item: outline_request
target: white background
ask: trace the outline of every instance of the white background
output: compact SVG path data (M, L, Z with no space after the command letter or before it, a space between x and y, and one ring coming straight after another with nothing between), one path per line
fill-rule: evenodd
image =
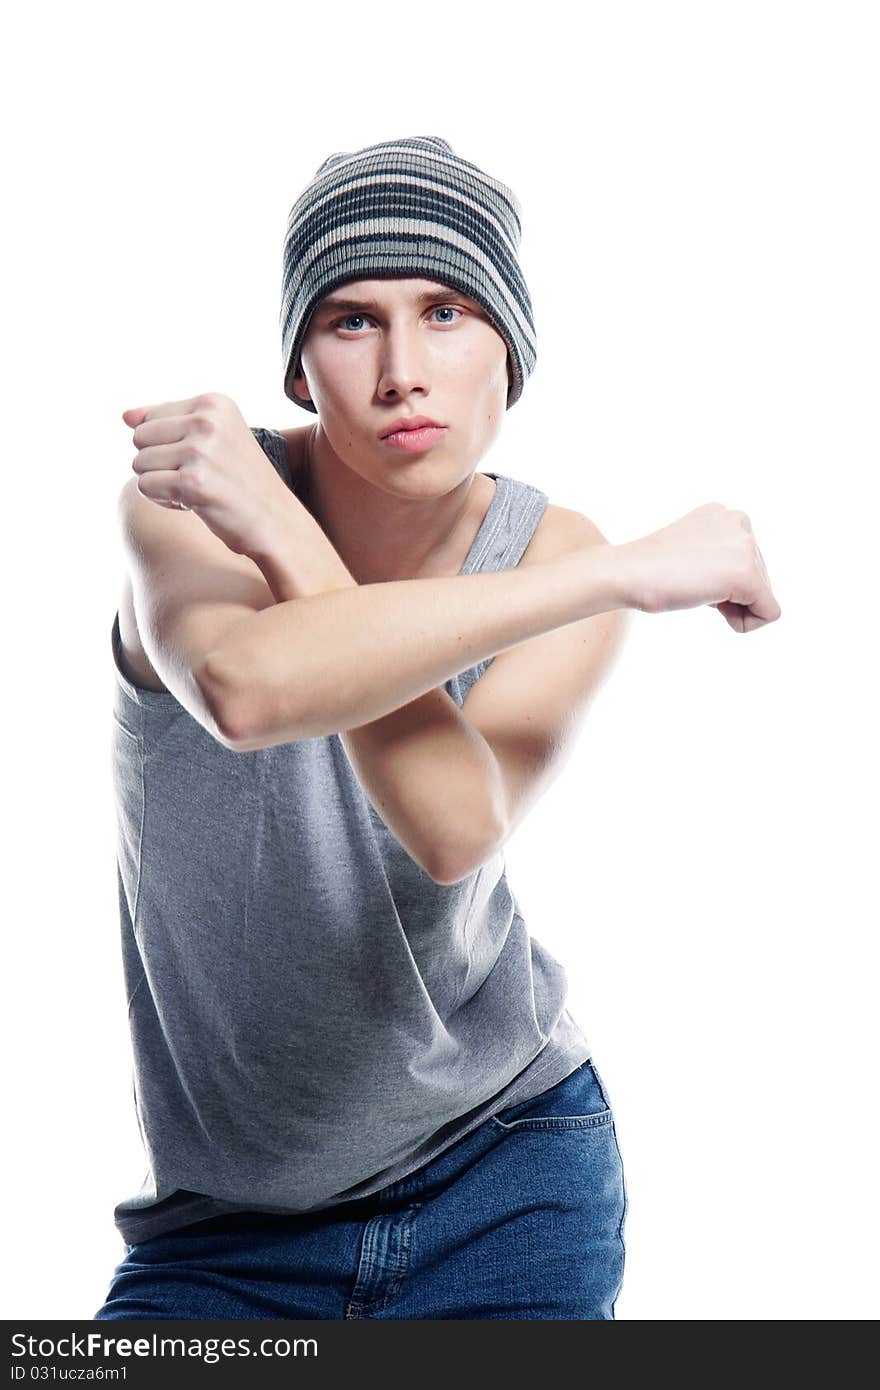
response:
M514 188L524 208L521 257L539 333L539 364L480 469L508 472L593 517L614 544L648 533L712 499L748 511L784 615L759 632L737 635L712 608L634 617L624 656L595 702L571 762L508 846L508 873L533 932L567 967L571 1002L613 1100L630 1198L620 1319L869 1319L877 1317L876 785L875 582L878 442L878 49L875 5L848 3L651 3L507 5L247 6L242 9L155 3L45 5L9 23L0 90L5 111L4 332L5 783L3 1308L5 1318L91 1318L123 1253L111 1207L139 1189L145 1169L132 1102L116 898L114 812L110 777L111 629L123 571L114 507L135 452L121 410L217 389L234 397L249 424L285 429L312 419L283 396L278 321L282 237L288 208L327 154L403 135L434 135Z

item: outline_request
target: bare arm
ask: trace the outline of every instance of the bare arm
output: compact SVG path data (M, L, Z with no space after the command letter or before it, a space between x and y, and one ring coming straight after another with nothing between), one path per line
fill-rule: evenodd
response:
M614 561L615 547L603 544L519 569L469 575L348 585L283 601L248 616L231 629L205 659L204 674L227 739L242 751L352 729L379 719L444 684L454 674L540 634L593 615L628 606ZM279 591L278 562L265 562L267 579L274 592ZM293 513L286 552L297 557L297 517Z
M130 566L139 632L157 673L190 714L227 747L244 749L288 740L288 730L264 730L265 739L239 744L228 736L234 726L224 699L239 687L227 681L221 693L206 671L206 659L226 646L227 637L243 632L256 614L282 604L292 611L310 596L358 586L321 528L287 489L270 487L275 475L262 481L267 490L257 544L235 532L236 502L205 475L187 496L200 510L179 512L149 499L164 500L186 481L180 472L144 468L148 478L132 478L120 493L120 518ZM365 794L414 861L439 882L457 881L497 851L529 792L536 740L560 740L550 733L560 701L568 712L580 682L583 639L576 624L561 629L567 640L555 663L545 648L537 661L512 669L498 688L498 661L477 686L492 678L490 742L440 685L373 720L338 732ZM582 533L560 537L558 521L572 514L550 507L520 564L591 540ZM249 486L259 481L262 458L243 450L241 467ZM242 680L241 705L258 692L259 662ZM137 458L138 468L168 447L147 440ZM294 646L285 678L294 689L300 680ZM318 627L318 650L333 656L325 632ZM161 413L144 430L168 428ZM552 673L555 664L566 672L562 686ZM220 451L224 466L234 452L231 445ZM540 675L541 689L532 693L529 682ZM512 686L523 705L512 703L508 692ZM522 732L512 740L509 728ZM223 540L208 522L224 532Z
M492 712L485 737L470 716L440 686L370 722L339 733L360 782L379 814L416 862L436 881L450 883L464 877L496 852L565 759L577 723L576 713L603 678L613 654L608 651L609 623L617 630L625 613L620 611L558 629L530 659L532 643L513 648L506 658L517 663L508 671L497 663L481 684L492 683L492 697L474 707L475 719L484 704ZM290 537L262 556L261 569L278 603L305 595L313 584L321 591L356 585L328 539L311 532L306 555L301 535L295 548ZM605 542L601 532L585 518L564 508L550 507L521 564Z
M428 872L461 876L505 836L560 764L578 717L606 674L621 634L625 607L657 612L712 602L736 631L750 631L780 616L746 515L709 503L646 538L612 547L588 520L570 512L573 526L557 552L511 571L358 586L320 528L269 467L236 408L226 397L208 396L125 412L140 450L132 467L148 475L124 494L139 623L153 661L171 692L226 745L243 751L330 733L339 733L373 802L419 863L442 866ZM458 710L441 686L452 675L493 656L499 658ZM165 510L179 503L197 510L182 515Z
M471 725L445 690L440 686L370 722L343 731L339 734L359 781L376 810L413 859L437 882L456 882L491 853L497 845L503 821L499 769L486 742ZM305 565L292 562L293 546L262 557L263 572L279 604L303 596L314 583L320 592L357 586L328 539L324 537L324 554L313 535L314 547L310 549L311 580L305 578Z

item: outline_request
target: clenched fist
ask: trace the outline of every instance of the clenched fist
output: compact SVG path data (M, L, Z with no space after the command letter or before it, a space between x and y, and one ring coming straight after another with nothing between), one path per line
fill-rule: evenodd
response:
M194 512L235 553L257 556L277 529L278 515L296 499L264 453L231 397L213 391L185 400L125 410L122 417L133 430L133 442L138 450L131 467L141 477L137 487L143 496L163 507L185 508Z
M706 605L717 607L734 631L747 632L778 619L782 611L771 589L769 577L747 513L708 502L667 526L647 536L615 547L616 561L624 575L628 606L651 614Z

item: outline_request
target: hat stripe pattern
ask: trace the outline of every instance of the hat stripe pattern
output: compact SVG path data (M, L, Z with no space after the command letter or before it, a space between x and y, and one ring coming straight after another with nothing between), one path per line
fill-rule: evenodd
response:
M484 251L497 257L505 274L503 289L534 342L534 328L522 313L515 298L507 289L506 280L516 278L518 271L515 248L506 244L507 232L497 220L488 218L479 205L461 193L444 211L445 225L456 230L462 248L471 240ZM443 185L421 179L387 178L383 180L371 180L375 201L395 210L393 218L385 218L380 225L390 231L402 226L407 213L406 230L416 230L419 219L430 220L431 214L436 213L438 198L444 196ZM305 214L301 215L288 231L286 250L291 258L309 249L309 220L319 213L331 225L347 213L347 205L343 201L357 185L347 184L342 188L333 190ZM292 280L283 305L284 313L290 309L289 299L296 283ZM490 237L485 234L482 224L489 219L494 223ZM438 232L442 235L444 226L437 224ZM315 253L322 248L313 247Z
M413 137L370 146L357 152L330 155L290 209L283 250L281 315L284 390L289 398L315 414L315 405L292 394L299 351L311 315L322 297L347 280L398 275L423 276L443 281L479 302L507 344L513 377L506 407L516 402L536 362L536 337L530 298L517 258L521 233L518 198L509 187L454 154L447 142L437 137Z

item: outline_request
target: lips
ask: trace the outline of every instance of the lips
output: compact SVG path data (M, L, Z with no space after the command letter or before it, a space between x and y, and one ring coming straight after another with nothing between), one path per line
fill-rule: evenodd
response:
M410 417L400 417L382 432L379 438L387 438L389 435L403 431L411 431L426 428L446 428L442 424L428 417L419 415Z

